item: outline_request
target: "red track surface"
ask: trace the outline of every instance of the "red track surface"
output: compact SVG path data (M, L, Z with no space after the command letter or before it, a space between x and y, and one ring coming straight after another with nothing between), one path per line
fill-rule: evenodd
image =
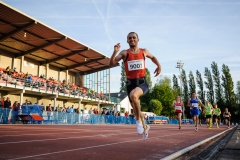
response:
M136 133L136 125L0 125L0 159L60 159L69 159L73 160L77 159L108 160L114 159L115 160L119 159L123 160L148 159L159 159L167 156L189 146L223 131L227 128L223 125L222 128L214 128L211 130L207 129L205 125L199 128L199 132L195 132L193 125L183 125L181 130L179 130L177 125L152 125L149 134L149 138L145 141L143 141L141 136Z

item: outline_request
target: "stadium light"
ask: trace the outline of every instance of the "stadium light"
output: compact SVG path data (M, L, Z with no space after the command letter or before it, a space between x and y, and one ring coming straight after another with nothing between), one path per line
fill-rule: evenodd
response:
M182 92L182 78L181 74L184 63L180 60L177 62L177 64L176 68L179 68L179 72L180 86L180 97L184 98L183 97ZM183 111L183 120L185 118L184 109Z

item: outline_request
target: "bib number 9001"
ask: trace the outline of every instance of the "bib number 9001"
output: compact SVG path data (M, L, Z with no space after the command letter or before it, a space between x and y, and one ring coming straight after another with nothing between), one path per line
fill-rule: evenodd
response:
M144 61L142 60L131 60L133 61L128 61L128 70L130 71L144 69Z

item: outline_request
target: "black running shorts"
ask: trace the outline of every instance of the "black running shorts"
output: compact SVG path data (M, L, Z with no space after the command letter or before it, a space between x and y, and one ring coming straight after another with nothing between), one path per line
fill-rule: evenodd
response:
M149 91L149 86L147 82L145 77L141 77L143 78L131 79L127 79L126 83L126 87L128 95L130 102L132 102L129 96L132 90L133 90L137 87L141 88L143 92L143 96L144 95Z

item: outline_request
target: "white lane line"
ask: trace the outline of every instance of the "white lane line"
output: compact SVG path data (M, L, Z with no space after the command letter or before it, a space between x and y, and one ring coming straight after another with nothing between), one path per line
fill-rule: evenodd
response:
M106 144L93 146L79 148L67 150L60 151L54 152L52 152L41 154L29 156L21 157L10 159L11 160L23 159L36 157L49 155L62 153L75 151L82 150L90 149L95 148L108 146L121 144L126 143L134 142L139 141L144 141L141 139L136 139L138 140L134 140L119 142ZM180 132L182 133L167 134L169 135L160 136L152 137L148 138L149 141L149 139L153 139L157 138L170 136L174 135L185 134L189 132ZM193 131L188 131L191 132Z
M13 135L6 135L0 136L0 138L3 137L12 137L19 136L32 135L44 135L55 134L59 134L72 133L81 133L89 130L83 130L85 131L77 132L68 132L54 133L41 133L31 134L27 134Z
M120 135L131 134L135 133L136 135L136 132L128 132L130 133L115 134L110 133L112 134L100 134L89 136L84 136L78 137L80 136L74 137L61 138L47 139L38 140L22 141L6 142L0 143L0 145L10 144L25 143L37 142L50 141L60 140L73 139L77 139L77 138L79 139L89 137L94 137L99 136L103 137L114 136Z

